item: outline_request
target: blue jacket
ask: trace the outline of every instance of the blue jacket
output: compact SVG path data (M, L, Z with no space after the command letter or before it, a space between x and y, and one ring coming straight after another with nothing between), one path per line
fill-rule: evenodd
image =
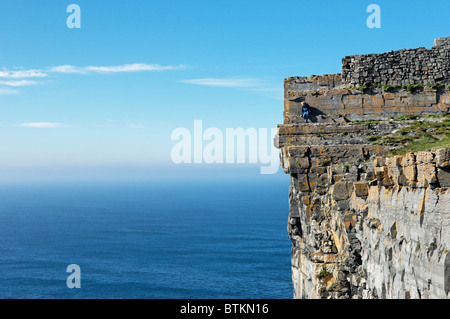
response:
M310 112L310 108L308 104L305 104L302 108L302 113L308 113Z

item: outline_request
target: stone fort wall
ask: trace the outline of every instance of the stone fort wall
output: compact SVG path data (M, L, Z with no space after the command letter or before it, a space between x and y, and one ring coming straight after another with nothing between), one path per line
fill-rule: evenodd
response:
M342 78L345 83L356 85L367 83L386 85L433 84L438 82L450 84L450 37L436 39L434 45L430 50L423 47L415 49L405 49L378 54L356 55L344 57L342 61Z

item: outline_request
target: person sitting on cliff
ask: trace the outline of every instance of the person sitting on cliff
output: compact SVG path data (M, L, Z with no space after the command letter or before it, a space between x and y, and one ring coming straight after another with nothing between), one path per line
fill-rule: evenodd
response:
M311 113L310 107L304 100L302 103L301 101L302 109L302 117L305 121L307 124L310 117L310 111Z

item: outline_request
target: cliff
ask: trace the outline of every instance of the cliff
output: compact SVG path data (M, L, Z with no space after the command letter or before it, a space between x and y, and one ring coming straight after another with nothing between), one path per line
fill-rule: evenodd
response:
M285 80L284 124L279 126L275 144L281 151L281 165L290 176L288 234L292 242L292 277L294 288L294 298L450 298L450 115L450 80L449 76L450 38L437 39L432 49L402 50L385 54L347 57L343 59L343 74L303 77L292 77ZM302 100L311 105L313 112L312 123L303 123L300 110Z

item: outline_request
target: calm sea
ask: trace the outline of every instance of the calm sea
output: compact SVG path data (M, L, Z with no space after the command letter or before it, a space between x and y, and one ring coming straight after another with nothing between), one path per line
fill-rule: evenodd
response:
M286 230L288 210L288 181L268 181L249 182L239 181L177 182L103 183L0 185L0 298L213 298L292 298L290 259L290 243ZM81 289L68 289L66 283L69 274L65 270L72 263L81 267Z

